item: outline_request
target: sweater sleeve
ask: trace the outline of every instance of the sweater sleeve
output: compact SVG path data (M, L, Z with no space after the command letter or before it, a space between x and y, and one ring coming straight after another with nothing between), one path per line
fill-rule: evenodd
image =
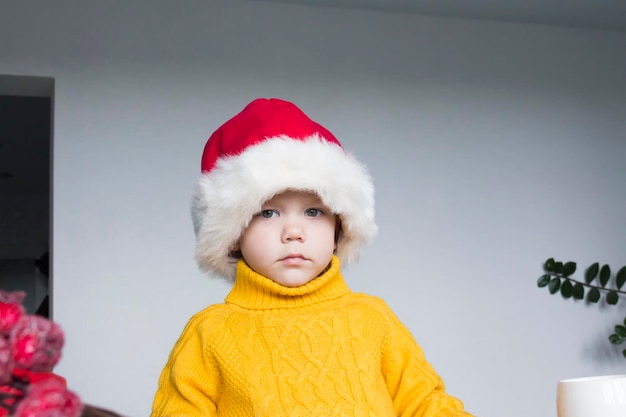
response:
M465 412L461 401L449 395L445 391L444 382L427 361L421 348L415 341L408 329L404 326L390 309L385 304L390 324L390 329L383 348L382 369L385 380L392 399L396 415L402 417L472 417L470 413Z
M208 351L201 318L196 316L190 320L171 352L168 360L160 376L152 408L151 417L213 417L217 415L217 395L220 382L219 372L213 357Z

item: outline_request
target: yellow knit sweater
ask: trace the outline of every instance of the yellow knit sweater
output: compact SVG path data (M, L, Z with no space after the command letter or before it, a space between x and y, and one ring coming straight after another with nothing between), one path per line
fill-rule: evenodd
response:
M342 277L338 258L333 257L330 268L321 276L303 286L295 288L284 287L253 271L242 261L238 262L236 281L224 304L210 306L192 317L174 347L160 377L152 412L152 417L287 417L375 416L468 417L461 402L445 393L442 381L425 359L422 351L411 335L381 299L351 292Z

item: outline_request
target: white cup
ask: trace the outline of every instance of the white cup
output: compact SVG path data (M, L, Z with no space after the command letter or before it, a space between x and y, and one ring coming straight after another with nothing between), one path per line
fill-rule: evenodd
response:
M608 375L560 380L557 386L557 417L626 417L626 375Z

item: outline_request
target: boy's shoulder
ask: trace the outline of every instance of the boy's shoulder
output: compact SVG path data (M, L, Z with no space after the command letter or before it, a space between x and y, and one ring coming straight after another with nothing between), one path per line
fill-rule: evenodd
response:
M212 304L192 315L187 322L183 334L191 332L196 332L200 331L203 333L210 329L214 329L224 322L227 317L232 314L232 310L225 304Z
M198 323L207 321L218 320L222 319L226 316L230 314L232 310L226 304L222 303L220 304L213 304L208 306L192 315L190 319L189 318L189 323Z
M361 293L352 293L352 304L360 306L356 308L365 308L374 313L385 322L389 325L389 328L401 331L412 337L410 331L383 298Z
M359 306L362 308L373 310L386 317L393 316L394 314L392 310L385 300L379 297L368 294L356 292L351 294L350 303L355 306Z

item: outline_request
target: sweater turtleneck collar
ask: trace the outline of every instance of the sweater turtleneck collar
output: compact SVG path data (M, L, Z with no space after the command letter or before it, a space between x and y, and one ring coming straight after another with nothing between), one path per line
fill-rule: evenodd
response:
M351 292L341 275L339 259L333 255L330 266L323 274L303 286L295 287L285 287L254 271L241 259L237 265L235 283L231 291L225 299L226 303L234 304L247 309L277 309L302 307L338 298Z

